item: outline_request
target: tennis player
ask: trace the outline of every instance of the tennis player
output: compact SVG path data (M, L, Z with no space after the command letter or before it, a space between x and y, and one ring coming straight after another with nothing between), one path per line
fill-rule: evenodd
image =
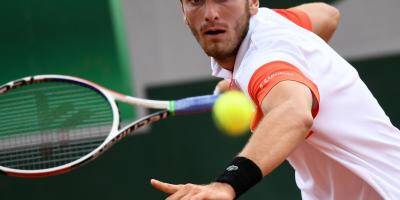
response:
M317 32L322 18L314 16L331 16L333 22L338 14L326 15L336 9L323 4L314 4L287 10L273 10L266 8L259 8L259 0L181 0L185 21L204 50L211 58L211 66L214 76L230 80L252 100L257 107L257 113L252 127L253 133L246 146L219 177L212 183L205 185L186 184L180 185L165 183L155 180L150 181L154 187L170 195L167 199L172 200L180 199L185 200L205 199L210 200L231 200L239 197L287 159L296 171L295 178L303 199L400 199L400 132L392 124L355 69L324 42L331 37L334 29L320 29L325 33ZM311 11L313 6L318 8Z

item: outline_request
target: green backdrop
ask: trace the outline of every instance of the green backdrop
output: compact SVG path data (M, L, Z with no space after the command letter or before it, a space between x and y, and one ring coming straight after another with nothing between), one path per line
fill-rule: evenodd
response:
M78 76L100 83L105 86L128 94L132 93L129 64L126 57L126 46L122 36L121 15L118 1L96 0L75 1L67 0L16 0L1 4L0 10L0 20L2 27L0 31L0 65L1 69L0 84L22 77L40 74L60 74ZM124 114L127 118L132 116L132 111L124 107Z

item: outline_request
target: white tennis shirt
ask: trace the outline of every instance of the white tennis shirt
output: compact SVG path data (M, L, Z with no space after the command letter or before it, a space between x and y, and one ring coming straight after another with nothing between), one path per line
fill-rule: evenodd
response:
M320 199L326 200L333 199L341 200L346 199L400 199L400 131L392 125L389 119L360 77L355 69L320 38L306 29L310 29L309 23L300 13L272 10L265 8L260 8L258 14L251 18L249 31L240 48L237 56L233 73L222 68L212 58L211 65L214 76L233 80L236 86L252 99L255 105L260 105L263 99L274 86L281 81L288 80L298 81L309 87L315 97L313 112L315 119L309 136L287 159L296 171L296 182L301 191L303 200ZM258 106L258 112L253 129L262 117L262 112Z

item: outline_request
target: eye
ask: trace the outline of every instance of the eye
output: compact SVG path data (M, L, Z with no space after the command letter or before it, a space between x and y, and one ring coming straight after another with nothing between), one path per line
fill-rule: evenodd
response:
M204 1L202 0L189 0L190 4L195 5L199 5Z

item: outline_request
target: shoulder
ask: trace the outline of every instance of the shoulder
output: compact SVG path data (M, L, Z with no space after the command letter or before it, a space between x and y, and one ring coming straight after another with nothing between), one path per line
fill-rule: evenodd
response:
M304 70L307 66L308 60L307 58L312 54L316 55L316 52L320 52L319 55L324 55L321 52L326 50L327 46L325 42L313 33L290 22L285 22L285 19L278 19L281 18L278 13L273 14L274 11L270 10L263 10L269 12L261 12L259 16L255 20L254 26L250 38L250 47L244 60L243 64L247 65L260 66L266 63L276 61L285 61Z
M257 23L266 25L272 28L287 28L295 30L301 30L311 32L312 26L310 19L307 14L299 10L294 8L290 9L278 9L260 8L257 14L253 17Z
M307 13L295 8L290 8L292 9L273 9L273 11L290 21L298 26L310 31L312 30L312 25L311 20Z
M285 63L284 67L289 65L303 73L309 74L310 65L307 59L307 49L314 44L309 45L307 40L304 40L303 36L293 32L290 28L283 27L279 29L261 25L256 27L251 37L251 43L248 51L237 71L235 79L237 80L240 87L244 90L247 88L251 78L255 74L257 70L264 66L272 70L280 68L284 62Z
M312 63L310 60L311 56L315 61L315 58L325 55L326 43L321 40L318 36L307 30L298 26L287 20L271 9L262 8L252 21L250 40L250 44L247 52L237 70L236 77L234 77L239 83L241 88L245 89L256 70L270 63L287 63L296 68L306 75L311 74L312 69ZM268 65L269 68L278 66L280 65Z
M297 18L293 13L297 13L297 10L293 11L293 9L287 10L274 10L266 8L260 8L258 14L252 18L251 22L252 28L251 40L253 44L260 48L267 47L271 45L282 45L282 43L286 44L286 45L290 44L293 46L304 44L305 39L310 42L316 38L315 34L301 26L294 21L289 18L301 19L300 14Z
M268 33L254 34L251 39L251 47L242 63L241 71L244 73L251 73L255 70L250 70L253 68L257 68L267 63L278 61L284 61L289 63L297 67L302 70L306 68L308 64L305 54L304 50L307 45L301 40L301 38L287 30L279 30L271 29ZM265 31L265 29L260 29L257 31Z

